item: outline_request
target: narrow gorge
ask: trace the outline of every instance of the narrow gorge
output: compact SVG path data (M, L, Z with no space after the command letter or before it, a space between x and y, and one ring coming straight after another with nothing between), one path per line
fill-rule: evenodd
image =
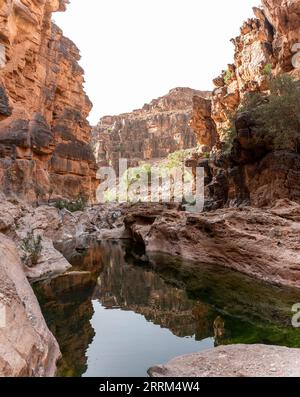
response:
M300 376L300 331L292 324L293 306L300 303L300 54L300 0L262 0L261 6L253 8L254 16L243 23L239 36L233 39L234 60L213 82L215 87L212 91L185 87L170 88L169 93L132 112L101 117L97 125L92 127L88 119L92 104L85 91L79 50L53 21L53 13L66 11L67 0L1 0L0 5L0 377L220 377L265 377ZM192 180L200 169L204 171L204 196L203 211L189 211L186 201L150 202L123 200L113 190L105 202L97 202L97 193L105 181L97 172L101 167L112 168L119 184L126 179L128 191L144 171L149 178L153 166L157 174L178 166ZM127 159L129 167L135 172L132 180L119 169L119 159Z

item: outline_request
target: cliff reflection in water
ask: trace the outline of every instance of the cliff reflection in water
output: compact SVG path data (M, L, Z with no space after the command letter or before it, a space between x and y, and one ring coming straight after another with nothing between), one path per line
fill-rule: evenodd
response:
M209 306L203 303L188 299L186 292L181 289L170 286L156 273L152 270L137 265L135 260L130 254L130 247L127 247L127 255L124 251L124 246L118 244L113 245L106 245L105 251L107 264L99 277L99 281L94 294L94 299L98 299L106 309L112 309L117 308L134 312L142 315L149 321L164 328L168 328L174 335L181 337L191 337L195 335L198 340L213 336L213 317ZM204 322L200 321L205 318Z
M175 262L172 258L157 256L153 258L151 267L136 256L134 248L130 244L117 242L76 241L59 248L73 265L72 272L48 281L39 283L36 288L45 317L51 330L59 342L63 357L59 365L58 376L79 376L86 374L93 376L139 376L145 374L146 368L140 373L138 368L154 365L176 355L204 349L214 345L232 343L265 343L300 347L300 339L299 332L290 326L292 304L300 300L299 292L273 287L228 270L189 263ZM130 359L137 361L130 372L123 372L124 366L117 356L123 352L136 350L131 339L122 334L122 329L115 335L113 327L121 324L121 320L116 322L116 318L124 319L126 311L128 316L127 322L133 321L131 330L129 325L124 332L134 332L137 320L140 333L145 335L141 343L146 344L149 333L149 324L154 324L157 346L168 345L167 350L159 356L147 357L147 350ZM142 315L134 319L130 313ZM110 316L103 315L109 312L114 315ZM161 328L161 334L156 331Z

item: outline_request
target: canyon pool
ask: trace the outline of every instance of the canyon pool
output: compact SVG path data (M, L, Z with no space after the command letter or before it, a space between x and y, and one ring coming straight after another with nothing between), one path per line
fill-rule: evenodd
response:
M166 255L155 255L148 261L136 247L125 241L100 242L87 239L56 246L74 267L66 274L35 284L35 289L48 325L60 345L62 358L58 364L57 376L68 377L90 376L95 377L145 377L149 367L168 361L176 356L200 351L220 345L240 343L259 343L280 345L300 348L300 331L291 326L291 306L300 301L300 291L272 286L218 266L208 266L202 263L183 262Z

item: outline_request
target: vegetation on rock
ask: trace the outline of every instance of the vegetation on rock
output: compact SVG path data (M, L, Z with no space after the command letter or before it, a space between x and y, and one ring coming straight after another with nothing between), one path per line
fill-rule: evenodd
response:
M297 152L299 148L300 128L300 82L293 80L289 75L283 75L271 80L270 81L270 94L267 98L261 93L248 93L243 104L242 110L250 113L251 117L254 121L256 126L254 130L258 143L263 143L271 146L275 150L289 150Z
M65 209L71 212L84 211L87 205L87 199L82 195L78 195L80 196L76 199L72 201L64 200L60 200L55 203L55 207L60 210Z
M36 236L34 235L33 231L29 232L28 232L26 237L22 239L21 246L21 247L24 252L24 256L23 254L22 260L28 267L32 267L37 265L39 259L42 251L42 238L40 235Z

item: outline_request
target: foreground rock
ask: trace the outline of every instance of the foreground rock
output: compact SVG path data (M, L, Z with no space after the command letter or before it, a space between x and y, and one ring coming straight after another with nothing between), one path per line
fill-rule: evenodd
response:
M48 329L43 317L37 300L26 278L15 244L0 233L0 308L1 312L0 323L0 376L10 377L17 376L54 376L56 369L56 362L60 356L60 351L57 343L55 339Z
M135 205L125 218L125 223L133 238L140 243L144 243L146 251L150 259L158 253L171 254L180 259L186 259L194 262L194 266L200 266L204 264L218 265L238 271L271 283L300 288L300 255L299 251L300 213L300 205L286 200L280 200L272 209L259 209L248 207L240 209L225 209L210 213L194 214L182 212L161 206Z
M293 349L275 346L257 345L228 345L205 351L201 353L188 355L176 358L165 365L157 366L149 369L149 375L153 377L300 377L300 349Z

